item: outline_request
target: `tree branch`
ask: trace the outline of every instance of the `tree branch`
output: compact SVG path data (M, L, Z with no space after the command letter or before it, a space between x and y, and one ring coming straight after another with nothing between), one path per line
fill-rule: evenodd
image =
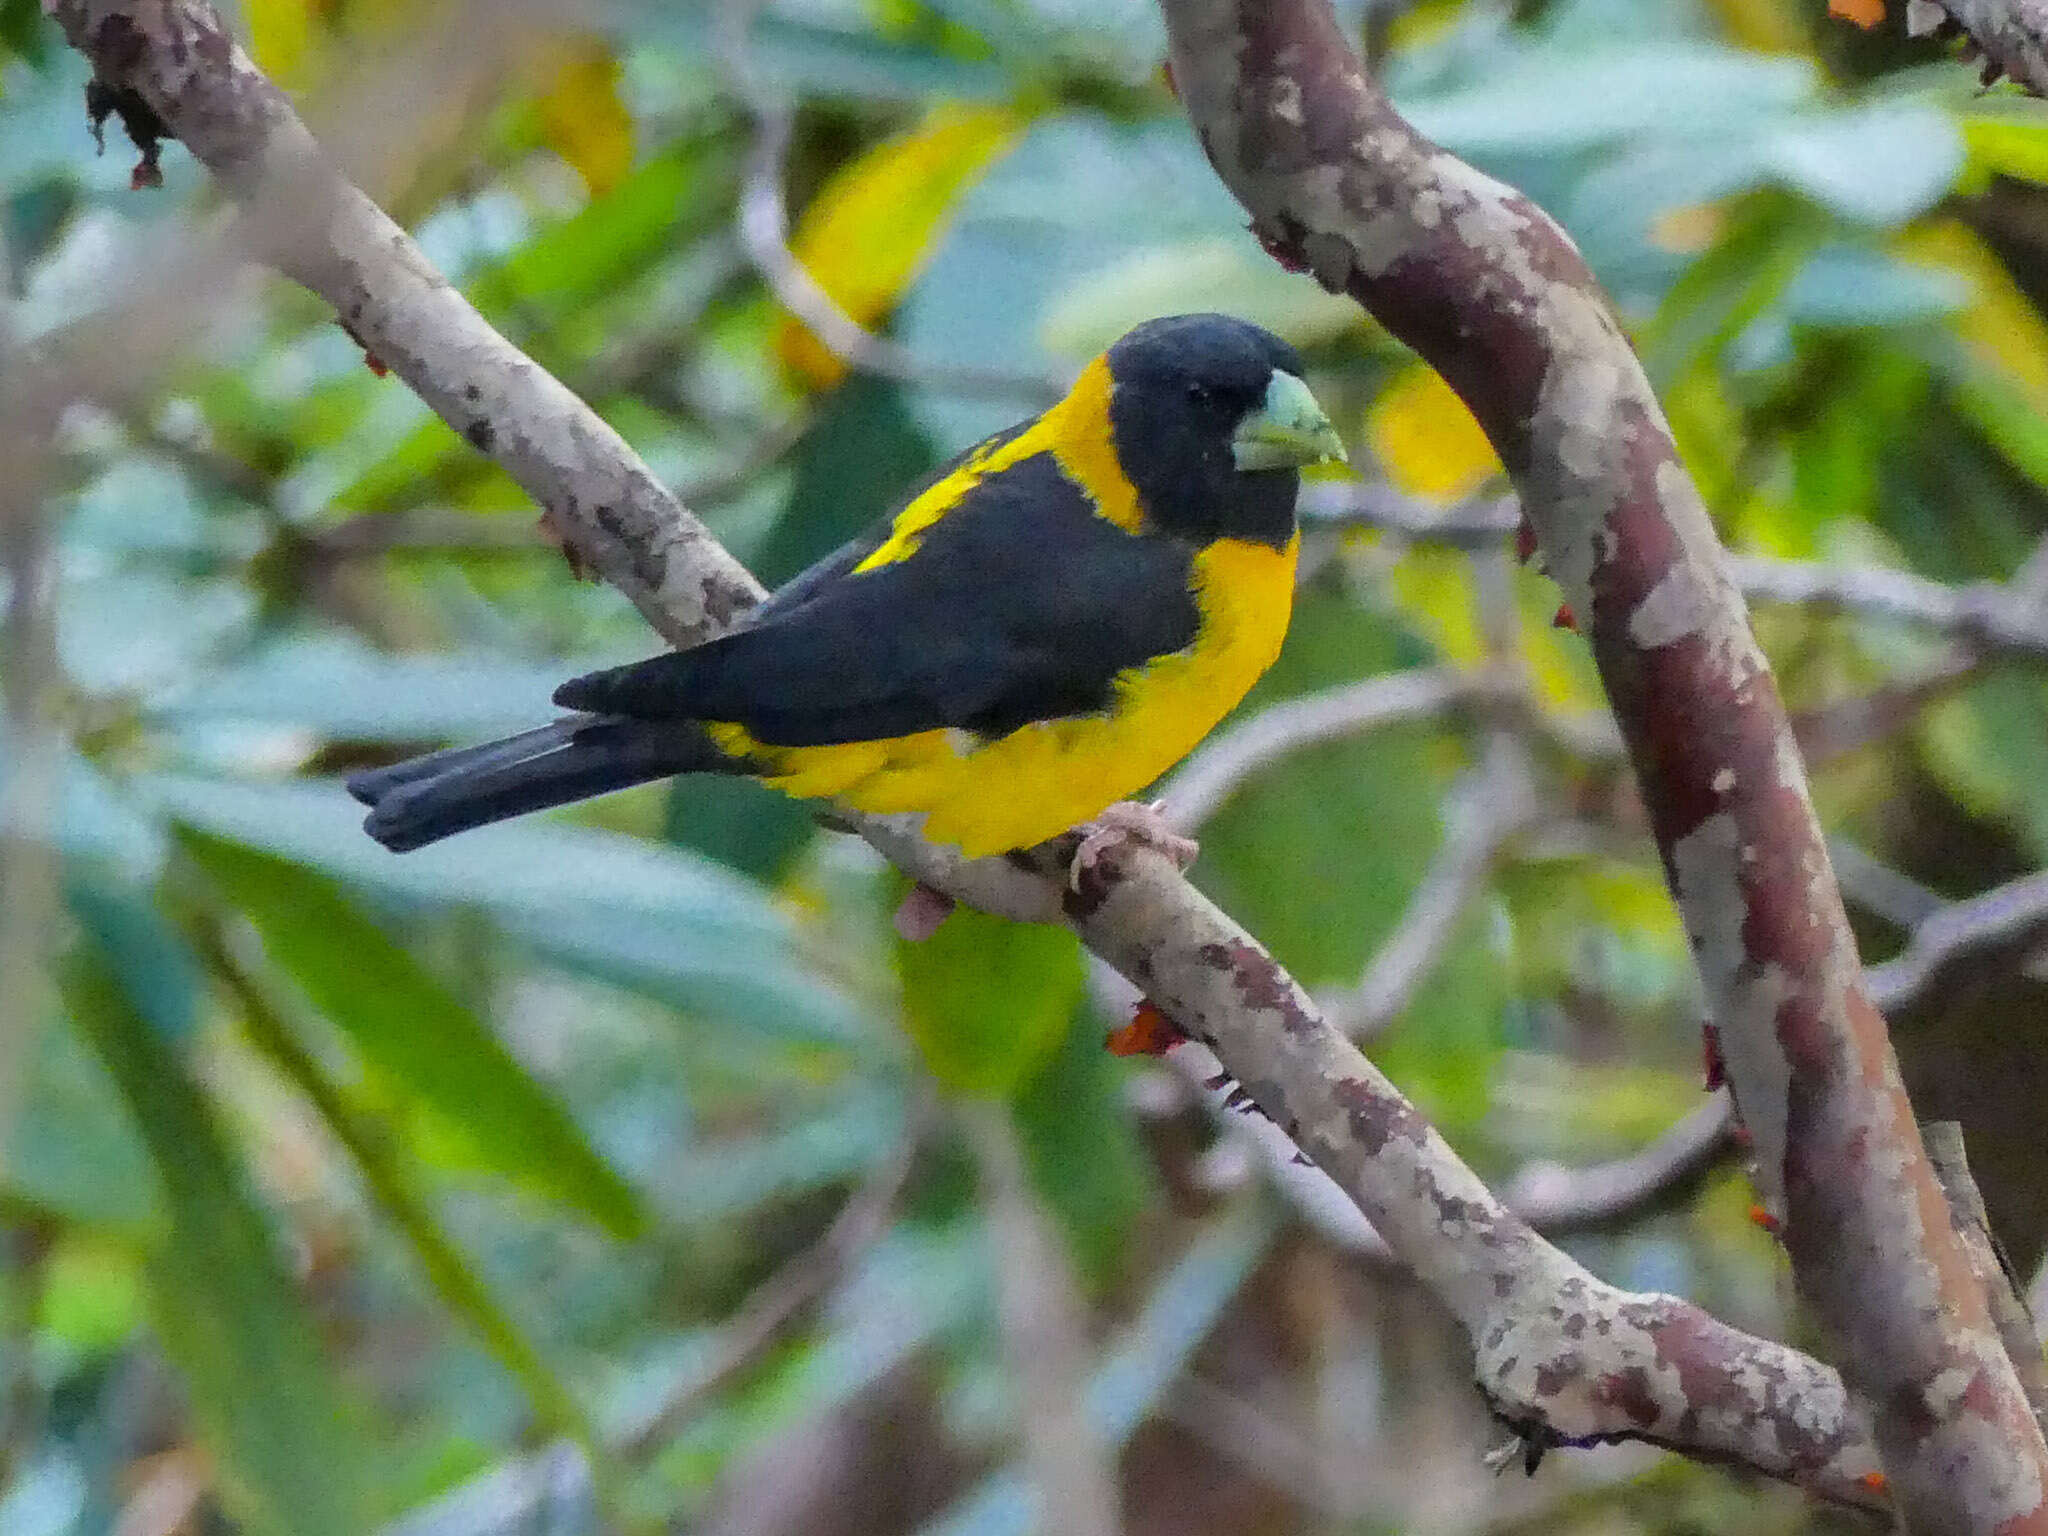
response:
M2018 1277L1991 1227L1983 1199L1968 1165L1961 1125L1955 1121L1936 1121L1922 1128L1928 1151L1949 1202L1950 1214L1987 1296L1998 1331L2038 1421L2048 1427L2048 1365Z
M1848 1504L1880 1505L1875 1459L1834 1373L1791 1351L1738 1333L1679 1298L1626 1293L1604 1283L1548 1243L1484 1187L1412 1105L1316 1009L1302 988L1228 917L1187 886L1164 857L1136 847L1117 850L1083 881L1068 911L1086 941L1218 1058L1271 1121L1329 1177L1465 1329L1474 1347L1478 1382L1497 1413L1536 1446L1636 1439L1737 1461Z
M1905 0L1907 30L1914 35L1944 29L1944 23L1965 34L1972 48L1984 58L1983 82L1988 86L2001 75L2008 75L2035 96L2048 95L2048 0Z
M1469 1331L1486 1394L1536 1444L1634 1438L1740 1463L1849 1503L1878 1505L1872 1445L1833 1372L1788 1348L1737 1333L1676 1298L1626 1294L1593 1278L1496 1201L1412 1107L1315 1010L1289 975L1164 861L1138 848L1100 861L1080 892L1066 890L1062 852L966 862L922 842L907 819L858 818L859 831L918 878L986 909L1037 921L1066 915L1090 945L1213 1047L1254 1097L1342 1187ZM758 598L759 588L665 491L613 431L478 318L371 202L322 163L304 127L199 0L49 0L53 12L106 84L136 92L252 210L255 233L298 232L271 247L274 261L331 301L370 349L540 500L581 559L619 584L666 637L685 644L723 627Z
M1362 71L1327 0L1163 0L1176 84L1208 156L1276 257L1357 300L1440 371L1472 410L1511 473L1550 570L1586 632L1624 735L1706 990L1737 1102L1753 1137L1761 1199L1779 1218L1799 1289L1837 1341L1850 1382L1873 1407L1884 1464L1910 1528L1919 1531L2048 1531L2048 1451L2002 1349L1924 1151L1881 1017L1870 1001L1787 719L1697 489L1680 464L1664 415L1603 293L1568 238L1541 209L1417 136Z

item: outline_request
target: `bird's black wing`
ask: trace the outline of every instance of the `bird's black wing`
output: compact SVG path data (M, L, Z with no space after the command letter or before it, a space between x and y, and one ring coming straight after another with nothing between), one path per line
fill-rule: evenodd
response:
M988 457L1033 425L1028 419L974 443L915 482L895 500L889 511L846 543L822 557L777 588L744 620L744 627L789 614L806 605L814 594L826 589L878 549L890 537L898 514L913 501L972 460Z
M640 718L736 721L762 742L787 746L829 745L952 726L997 736L1034 720L1090 713L1108 707L1112 681L1121 670L1193 643L1200 617L1189 584L1193 549L1176 539L1130 534L1101 518L1048 453L1022 460L972 485L907 558L861 573L851 569L881 544L868 539L830 558L771 599L753 625L696 648L576 679L554 696L565 707Z

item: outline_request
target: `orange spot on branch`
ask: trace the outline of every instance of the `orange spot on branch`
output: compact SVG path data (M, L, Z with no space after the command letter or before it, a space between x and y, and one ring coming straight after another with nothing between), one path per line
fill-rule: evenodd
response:
M1828 14L1837 19L1849 21L1863 30L1872 30L1881 25L1885 17L1885 0L1829 0Z
M1160 1056L1187 1039L1185 1033L1148 998L1137 1003L1129 1023L1105 1036L1105 1047L1111 1054L1125 1057L1145 1055Z

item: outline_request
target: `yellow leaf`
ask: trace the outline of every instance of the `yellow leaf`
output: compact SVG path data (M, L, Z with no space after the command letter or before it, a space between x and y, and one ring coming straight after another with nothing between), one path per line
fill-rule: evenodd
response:
M1677 254L1698 254L1709 248L1726 227L1725 211L1718 203L1688 205L1669 209L1654 217L1650 229L1650 239L1660 249Z
M1828 12L1831 17L1848 21L1864 30L1871 30L1882 24L1885 14L1884 0L1829 0Z
M1389 573L1389 587L1404 618L1438 653L1442 660L1464 667L1476 666L1485 656L1485 642L1478 618L1475 589L1469 560L1457 551L1417 544L1404 553Z
M1487 438L1462 402L1432 369L1418 363L1404 370L1376 400L1367 415L1367 437L1390 483L1407 494L1445 505L1466 498L1502 469Z
M1027 119L1008 107L942 106L934 109L917 128L879 143L836 172L807 207L792 236L792 251L830 297L855 321L870 326L887 314L927 260L959 196L1014 144ZM830 387L843 376L845 366L793 318L786 318L777 339L778 355L793 374L814 388Z
M2016 388L2035 415L2048 415L2048 327L2000 262L1977 235L1959 221L1948 219L1917 225L1900 237L1900 251L1908 260L1953 271L1970 281L1974 299L1950 322L1975 359Z
M242 8L250 36L250 52L256 63L280 85L289 91L302 89L311 83L315 68L316 26L311 0L244 0Z
M1718 16L1723 30L1732 41L1743 47L1759 51L1779 53L1802 53L1808 50L1804 16L1789 0L1709 0L1709 7Z
M1441 661L1467 669L1485 661L1486 645L1470 561L1458 551L1420 545L1407 549L1388 571L1389 590L1405 622L1434 650ZM1515 584L1519 655L1528 668L1531 691L1541 707L1564 715L1586 714L1603 708L1604 698L1587 644L1580 636L1553 625L1560 597L1556 585L1533 570L1518 571Z
M631 168L635 151L633 122L619 95L620 64L601 40L587 37L557 41L544 48L541 78L547 81L537 101L544 141L580 174L591 197L601 197L615 188Z
M1960 121L1972 172L1983 178L1995 173L2039 184L2048 184L2048 124L2008 117L1966 116Z

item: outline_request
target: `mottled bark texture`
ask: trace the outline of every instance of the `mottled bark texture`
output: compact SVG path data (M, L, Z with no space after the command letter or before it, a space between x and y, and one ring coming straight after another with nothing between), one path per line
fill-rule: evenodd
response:
M1961 32L1984 61L1983 80L1987 86L2007 75L2035 96L2048 95L2048 0L1905 0L1906 28L1915 35L1953 30Z
M1535 1445L1637 1438L1750 1467L1849 1503L1881 1505L1873 1443L1833 1371L1785 1347L1734 1332L1676 1298L1622 1294L1588 1275L1500 1205L1398 1092L1320 1015L1275 961L1151 852L1128 848L1097 865L1086 890L1067 892L1064 859L1053 849L1028 858L963 861L922 841L905 819L855 818L857 830L916 877L978 906L1035 921L1068 917L1098 953L1170 1008L1377 1223L1397 1255L1437 1288L1474 1338L1482 1388ZM759 589L585 405L492 331L362 194L321 162L307 130L199 0L46 0L107 87L144 104L239 196L256 236L275 261L334 304L367 347L539 498L582 561L622 587L664 635L682 643L722 628L755 600Z
M1871 1405L1884 1466L1912 1530L1927 1532L2048 1531L2048 1457L1930 1170L1881 1017L1870 1002L1787 720L1699 494L1678 460L1664 416L1603 294L1568 238L1539 208L1416 135L1364 73L1325 0L1163 0L1177 86L1210 159L1275 257L1352 296L1442 373L1480 420L1515 480L1547 565L1591 640L1698 963L1736 1101L1753 1138L1762 1203L1780 1224L1800 1290L1836 1339L1851 1386Z
M1217 1055L1259 1106L1358 1205L1392 1250L1457 1318L1474 1344L1478 1382L1499 1415L1522 1432L1534 1452L1549 1444L1640 1439L1759 1468L1846 1503L1881 1504L1877 1463L1835 1374L1790 1351L1729 1329L1681 1298L1621 1292L1588 1273L1502 1204L1387 1079L1321 1015L1297 982L1223 912L1192 890L1159 854L1132 846L1096 868L1069 901L1069 915L1090 946Z

